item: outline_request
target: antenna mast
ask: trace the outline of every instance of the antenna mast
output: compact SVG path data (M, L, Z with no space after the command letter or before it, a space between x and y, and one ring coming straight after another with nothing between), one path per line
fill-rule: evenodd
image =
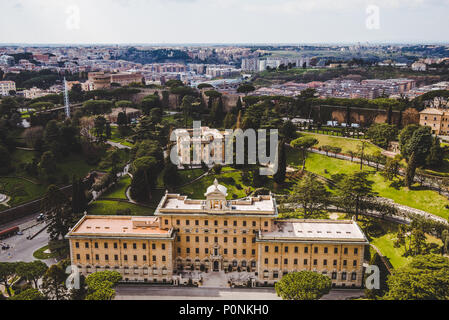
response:
M65 111L67 118L70 118L70 105L69 101L68 86L65 76L64 78L64 97Z

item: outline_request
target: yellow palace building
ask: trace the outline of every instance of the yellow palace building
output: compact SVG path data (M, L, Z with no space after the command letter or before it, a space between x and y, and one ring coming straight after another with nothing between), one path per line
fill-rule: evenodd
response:
M332 280L334 286L362 287L364 250L369 241L354 220L322 220L278 219L276 200L269 194L237 200L227 200L227 188L215 182L206 191L204 200L194 200L178 194L165 194L152 217L115 216L84 216L66 236L70 241L71 262L84 274L110 269L122 273L124 281L182 284L187 277L197 283L205 275L216 272L227 275L231 283L240 284L237 279L247 281L251 285L272 285L288 272L308 270L328 275Z

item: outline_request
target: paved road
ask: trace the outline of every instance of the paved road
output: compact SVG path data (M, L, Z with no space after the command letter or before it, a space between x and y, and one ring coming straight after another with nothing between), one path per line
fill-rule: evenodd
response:
M25 225L32 221L36 221L36 219L40 213L37 213L36 211L36 213L29 215L4 224L0 224L0 230L2 230L17 226Z
M243 289L221 288L212 288L180 287L164 286L123 284L116 287L116 300L281 300L276 294L274 288L259 288ZM329 294L322 297L321 300L344 300L361 297L365 294L363 289L333 289Z
M118 286L116 290L117 293L116 300L278 300L280 299L276 294L273 288L231 289L233 288L203 288L181 287L166 286L140 285L123 284Z
M20 261L29 262L36 260L33 256L34 251L48 244L49 236L46 230L39 234L32 240L27 240L26 237L30 235L34 234L44 227L40 224L26 231L25 231L23 235L17 235L13 237L1 240L0 242L8 244L11 248L7 250L0 250L0 262L16 262ZM56 259L51 259L43 261L50 265L56 263Z

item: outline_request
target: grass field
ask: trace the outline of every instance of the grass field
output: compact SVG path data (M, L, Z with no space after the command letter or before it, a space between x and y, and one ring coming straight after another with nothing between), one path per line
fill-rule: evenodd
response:
M448 199L434 191L426 189L421 189L417 186L411 190L403 187L399 189L392 188L390 181L385 181L383 177L372 168L364 166L364 169L372 172L370 179L375 182L372 189L377 192L379 196L392 199L397 203L428 212L442 217L448 219L449 217L449 210L444 207L449 204ZM360 165L357 163L333 158L313 153L309 153L306 163L306 170L328 178L336 174L348 174L360 169ZM300 154L295 150L291 150L288 155L287 160L288 165L300 165Z
M127 141L126 140L126 139L120 135L120 133L118 129L118 127L111 127L111 137L109 140L113 142L119 143L126 146L131 147L135 146L131 143Z
M218 175L209 175L194 183L190 185L183 187L178 190L181 194L186 195L193 199L204 199L204 194L208 187L212 185L215 179L218 179L219 183L222 184L228 188L228 198L232 199L233 195L238 198L242 198L247 196L245 191L249 189L253 192L254 188L249 186L242 182L242 176L240 171L236 171L231 168L223 168L222 172Z
M141 216L150 216L154 214L154 209L149 208L129 203L119 202L115 201L99 200L90 205L88 209L88 213L92 215L115 215L121 211L123 212L128 209L130 210L130 215Z
M39 198L46 193L47 188L45 185L35 184L25 180L18 178L6 177L2 177L0 180L0 184L5 185L6 189L6 194L12 198L8 203L9 206L13 207L27 202ZM13 195L14 189L18 187L18 186L22 186L24 192L17 193L16 195ZM4 206L0 206L0 210L7 208Z
M355 153L359 150L358 148L362 146L362 142L359 140L352 139L327 135L311 133L301 133L305 136L310 136L318 140L319 144L314 147L321 147L327 145L341 148L343 153L348 153L349 150ZM365 143L365 152L368 154L373 154L377 151L382 151L382 149L374 145L369 142Z
M131 184L131 180L130 176L126 176L121 179L112 189L107 192L103 194L101 198L106 198L123 199L127 199L126 195L126 191L130 185Z

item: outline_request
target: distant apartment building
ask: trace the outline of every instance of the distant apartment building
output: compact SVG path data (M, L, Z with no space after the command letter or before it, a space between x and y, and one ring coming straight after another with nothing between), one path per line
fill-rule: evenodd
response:
M419 124L423 126L427 126L431 128L433 134L438 135L449 135L449 110L447 109L431 108L427 108L420 112L420 122Z
M16 91L16 85L14 81L0 81L0 95L3 96L9 96L11 91Z
M416 62L411 65L411 69L414 71L426 71L427 67L427 65L425 63L421 62L417 61L419 62Z
M140 73L116 73L94 72L90 72L88 75L88 82L92 83L87 87L96 90L110 88L112 83L118 84L124 86L128 85L132 83L142 83L143 75Z

